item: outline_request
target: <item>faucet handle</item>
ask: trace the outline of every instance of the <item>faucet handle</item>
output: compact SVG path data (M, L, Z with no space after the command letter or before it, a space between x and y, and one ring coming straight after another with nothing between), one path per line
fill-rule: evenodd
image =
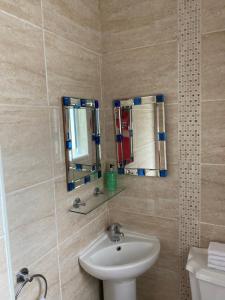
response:
M112 224L108 226L107 230L109 231L120 232L120 230L122 227L122 225L118 223L112 223Z

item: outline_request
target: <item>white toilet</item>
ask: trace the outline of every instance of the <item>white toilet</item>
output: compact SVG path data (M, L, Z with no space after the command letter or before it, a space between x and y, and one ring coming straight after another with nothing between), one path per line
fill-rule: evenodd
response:
M189 254L187 263L186 268L189 272L190 282L191 286L192 300L225 300L225 272L209 268L207 267L208 249L191 248Z

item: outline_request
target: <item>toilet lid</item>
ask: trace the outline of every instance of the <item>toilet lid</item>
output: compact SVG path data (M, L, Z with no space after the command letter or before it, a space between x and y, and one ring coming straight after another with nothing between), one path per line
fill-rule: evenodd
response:
M192 273L195 274L196 278L204 281L224 287L225 287L225 272L211 268L208 267L208 250L206 249L192 247L190 250L186 267L187 270Z

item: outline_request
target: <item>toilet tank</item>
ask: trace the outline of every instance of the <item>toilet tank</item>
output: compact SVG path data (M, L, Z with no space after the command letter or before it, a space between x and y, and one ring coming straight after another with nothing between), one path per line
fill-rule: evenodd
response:
M208 268L207 264L208 256L208 250L206 249L191 248L188 258L188 262L187 263L186 268L189 272L192 296L192 300L225 300L225 272L216 269Z

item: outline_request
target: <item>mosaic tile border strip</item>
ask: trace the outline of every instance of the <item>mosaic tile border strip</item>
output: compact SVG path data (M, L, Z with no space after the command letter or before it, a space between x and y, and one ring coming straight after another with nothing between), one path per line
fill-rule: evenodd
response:
M179 87L178 85L179 103L178 138L179 142L179 247L180 269L180 300L187 300L191 299L188 275L185 269L189 248L192 246L200 246L200 182L201 178L200 169L200 128L201 124L200 97L200 44L201 40L200 21L200 0L178 0L178 67L179 65L178 75Z

